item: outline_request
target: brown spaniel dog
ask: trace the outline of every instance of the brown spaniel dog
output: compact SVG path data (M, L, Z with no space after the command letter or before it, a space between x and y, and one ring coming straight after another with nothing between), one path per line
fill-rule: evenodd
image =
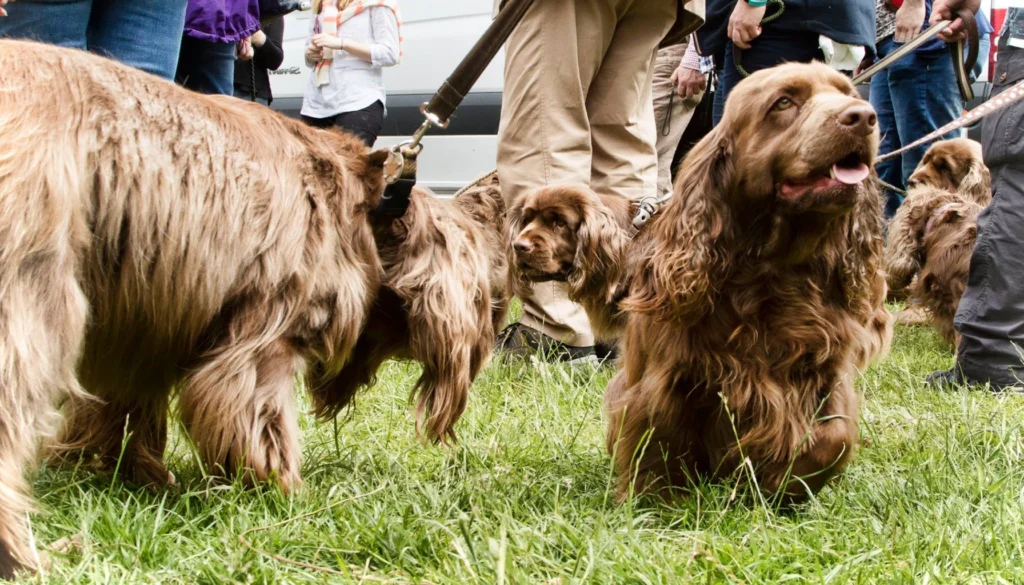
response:
M957 194L969 201L985 206L991 201L991 179L989 170L983 161L981 144L973 140L961 138L935 142L928 150L908 181L908 192L920 187L927 187Z
M466 406L470 385L492 354L496 332L505 319L509 303L509 289L504 232L505 207L495 172L460 192L450 201L442 201L425 189L414 188L405 216L374 226L374 234L385 275L380 292L350 360L340 372L312 391L317 414L330 419L346 406L360 389L373 384L379 367L389 358L413 359L424 366L414 390L418 395L417 428L425 424L426 437L443 442L455 439L453 426Z
M618 309L618 301L626 288L621 281L629 237L628 230L633 218L633 207L629 200L621 197L598 194L585 187L567 185L542 188L519 197L509 210L508 229L510 259L513 287L518 294L531 282L562 281L568 282L570 299L582 305L587 313L596 337L603 341L617 341L625 324L625 317Z
M671 200L631 245L630 291L622 306L630 314L623 339L624 368L609 384L605 398L609 416L607 446L614 459L621 498L634 491L653 490L667 497L701 477L722 477L743 469L751 471L762 491L783 492L790 501L816 492L848 463L858 442L858 398L853 385L859 370L887 350L891 337L891 317L884 307L886 284L882 269L882 206L872 168L878 145L876 114L845 77L824 65L789 64L756 73L737 85L729 99L722 122L686 157Z
M890 290L899 297L909 297L909 307L896 315L897 322L908 325L932 323L948 343L958 345L958 336L953 326L953 320L961 297L966 287L971 254L975 243L977 216L991 199L991 184L989 171L982 161L980 144L965 138L936 142L928 151L909 181L908 196L890 224L886 252L886 266Z

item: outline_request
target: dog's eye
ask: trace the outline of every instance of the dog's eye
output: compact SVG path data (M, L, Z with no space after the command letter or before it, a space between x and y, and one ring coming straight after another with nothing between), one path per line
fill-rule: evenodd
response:
M794 105L794 103L790 98L786 97L782 97L776 100L772 106L772 111L782 111L788 109Z
M557 229L563 229L567 227L567 225L565 221L561 219L554 219L552 222L553 227Z

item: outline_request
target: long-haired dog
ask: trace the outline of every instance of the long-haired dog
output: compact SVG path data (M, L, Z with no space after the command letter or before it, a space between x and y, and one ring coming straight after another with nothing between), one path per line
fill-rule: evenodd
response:
M273 479L286 491L299 485L300 452L294 398L296 376L307 376L315 388L327 387L347 366L366 323L383 274L368 216L381 197L384 153L370 153L359 141L340 132L313 130L259 106L227 97L200 96L133 69L83 52L24 42L0 41L0 268L0 575L10 577L18 567L36 564L27 544L27 516L32 504L24 474L35 458L38 444L57 423L57 403L63 399L64 421L47 451L54 459L83 457L111 470L116 465L142 483L162 483L171 479L162 462L171 389L176 387L180 414L204 462L212 471L229 474L243 468L251 480ZM427 396L426 429L438 439L447 435L453 416ZM331 409L319 395L321 409Z
M627 252L630 241L630 229L635 211L631 202L623 197L597 193L583 186L559 185L540 189L523 194L512 205L508 214L508 241L513 288L520 294L531 283L562 280L568 284L568 297L585 308L597 340L608 342L617 342L625 325L625 316L618 307L628 287L626 280Z
M409 207L403 217L375 225L374 234L385 273L383 285L350 361L333 380L314 391L315 408L323 416L333 416L348 403L359 389L373 384L377 370L388 358L411 358L423 364L423 372L416 386L419 395L417 422L426 422L426 435L440 441L454 438L453 424L465 409L470 385L492 354L496 332L506 318L509 302L509 279L503 237L505 208L495 172L460 192L450 201L441 201L426 189L414 188Z
M871 169L878 147L876 116L847 78L823 65L788 64L753 74L733 89L722 121L684 160L672 199L632 243L629 295L621 304L628 314L622 371L609 383L605 398L609 415L607 446L613 457L621 496L646 489L667 496L701 478L723 477L748 464L760 488L795 501L817 491L849 462L858 441L858 398L853 385L859 369L887 350L892 334L891 317L885 308L881 201Z
M953 319L967 283L970 259L976 238L978 214L991 200L990 174L982 159L980 144L966 138L939 142L930 147L909 181L908 196L890 224L886 249L886 267L890 289L908 298L910 307L897 314L897 321L904 324L916 324L931 321L946 342L957 346L959 338L953 326Z

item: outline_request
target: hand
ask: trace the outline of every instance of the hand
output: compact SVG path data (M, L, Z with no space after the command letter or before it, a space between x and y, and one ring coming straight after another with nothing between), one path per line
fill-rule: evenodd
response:
M257 48L262 46L266 43L267 38L266 34L261 30L257 30L250 38L252 45Z
M236 49L237 60L247 61L252 59L254 55L253 47L250 38L246 38L238 43Z
M874 57L866 53L864 57L860 62L853 73L853 77L857 77L873 65L875 61Z
M894 41L898 43L905 43L910 41L920 33L925 20L925 8L923 0L905 0L901 7L896 11L896 27L894 37Z
M8 14L4 7L8 2L12 2L15 0L0 0L0 16L7 16Z
M671 77L671 81L676 87L677 94L686 99L696 98L702 92L706 90L707 84L707 78L697 70L691 69L680 65L673 73Z
M305 60L309 63L314 63L321 60L323 57L323 51L321 48L317 47L311 43L311 44L307 46L305 53Z
M310 43L322 49L333 50L342 50L345 42L344 39L324 34L316 34Z
M955 18L955 13L960 10L967 10L976 14L980 6L980 0L935 0L932 7L932 11L930 19L930 24L935 24L943 20L953 20L953 23L946 30L939 34L939 38L947 42L957 41L965 38L965 28L961 18Z
M738 0L730 18L728 26L728 35L734 44L742 49L750 49L750 42L762 34L760 24L766 11L766 6L758 7L753 7L747 4L745 0Z

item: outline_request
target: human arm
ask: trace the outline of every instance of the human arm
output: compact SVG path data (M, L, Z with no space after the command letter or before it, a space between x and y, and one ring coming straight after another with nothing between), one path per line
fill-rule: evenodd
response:
M700 62L695 43L691 40L679 65L672 75L671 82L675 85L678 95L687 99L695 97L705 90L707 85L707 77L700 70Z
M750 49L750 42L762 34L760 24L766 11L766 5L752 6L745 0L738 0L731 15L728 25L728 36L736 46L742 49Z
M954 15L961 10L966 10L976 14L980 6L980 0L934 0L929 24L935 24L943 20L953 20L953 23L944 32L940 33L939 37L948 42L959 40L965 38L965 28L962 20Z
M393 12L389 9L382 7L374 7L370 13L374 42L370 43L364 43L344 38L337 38L326 35L315 35L312 43L322 49L337 50L342 50L354 56L375 66L386 67L397 65L399 61L399 36L397 20Z
M903 4L896 10L896 27L894 35L894 42L901 43L909 42L919 34L925 21L925 7L924 0L904 0Z
M255 48L254 65L269 70L275 70L280 67L284 60L283 44L284 18L279 18L267 24L265 30L259 31L253 35L253 44ZM258 39L256 35L261 35L264 39Z

